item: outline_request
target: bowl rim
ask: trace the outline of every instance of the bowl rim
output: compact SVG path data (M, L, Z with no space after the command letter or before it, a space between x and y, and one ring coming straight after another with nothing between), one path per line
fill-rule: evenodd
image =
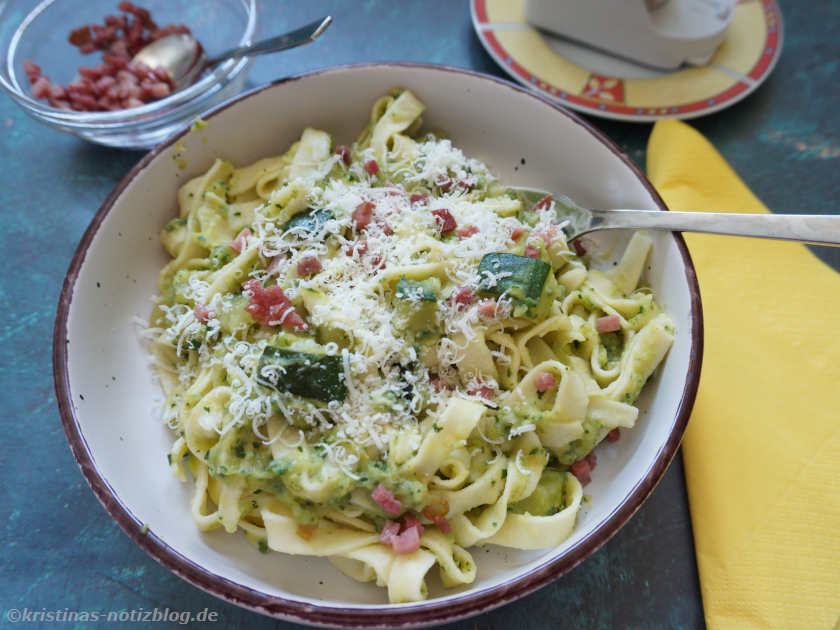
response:
M126 188L152 160L189 132L188 126L172 135L149 152L125 175L109 194L91 221L73 255L60 293L53 335L53 375L59 414L72 452L87 482L105 509L131 539L158 562L186 581L219 598L262 614L289 621L324 627L407 628L450 622L486 612L527 595L566 573L603 546L641 506L661 479L679 447L697 394L703 355L703 323L701 299L695 268L681 233L672 233L682 259L690 300L690 363L671 433L642 478L593 532L562 555L547 561L507 582L443 600L431 600L397 606L356 608L330 604L318 605L270 595L216 574L178 552L150 531L123 503L95 464L76 415L69 383L67 323L75 286L89 247L100 226ZM472 70L442 65L412 62L380 62L339 65L302 73L263 84L227 100L205 113L202 118L207 120L239 102L280 85L324 74L387 68L455 73L486 81L541 101L587 131L626 165L646 188L660 210L667 211L667 206L642 171L612 140L581 117L558 104L509 81Z
M142 126L157 122L162 118L177 116L181 108L191 109L197 100L212 96L214 88L230 83L249 69L251 58L230 59L221 63L196 82L161 99L133 108L110 111L88 111L66 110L53 107L32 96L19 81L7 49L3 52L0 85L13 100L29 113L52 123L80 129L96 128L107 129L129 126ZM259 22L259 11L256 0L239 0L246 12L246 22L244 30L238 41L237 46L249 45L257 34ZM26 14L12 35L10 45L16 44L21 37L21 29L58 0L42 0Z

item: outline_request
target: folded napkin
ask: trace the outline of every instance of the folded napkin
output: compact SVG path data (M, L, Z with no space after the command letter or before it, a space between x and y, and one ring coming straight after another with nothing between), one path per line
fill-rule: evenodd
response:
M706 621L710 630L774 628L815 630L840 628L840 276L802 245L778 241L685 233L685 237L699 277L705 324L705 350L698 396L683 444L687 484ZM711 145L695 129L675 120L657 121L649 141L647 168L649 177L670 208L691 211L768 212Z

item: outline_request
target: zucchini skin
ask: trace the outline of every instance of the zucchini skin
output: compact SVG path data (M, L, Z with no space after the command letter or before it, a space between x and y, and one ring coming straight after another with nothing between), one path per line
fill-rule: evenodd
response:
M488 253L482 259L479 264L479 272L481 279L479 286L481 292L498 296L505 293L521 303L531 307L536 306L540 300L545 283L551 268L549 264L537 258L532 258L504 252ZM510 274L503 277L497 278L501 274Z
M327 402L335 400L341 402L345 400L347 393L341 357L315 354L271 346L267 346L263 351L258 366L257 382L262 385L280 391L285 391L306 398ZM274 370L270 368L282 368L282 370ZM269 369L264 373L265 367Z
M309 209L292 217L284 226L284 230L295 229L302 230L308 233L313 233L318 232L322 224L334 217L334 213L328 209L314 210Z

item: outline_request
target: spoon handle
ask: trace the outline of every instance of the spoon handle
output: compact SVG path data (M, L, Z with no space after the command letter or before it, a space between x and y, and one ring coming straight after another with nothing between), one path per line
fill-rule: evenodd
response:
M225 51L207 60L207 65L211 66L228 59L236 59L246 56L254 56L288 49L312 42L320 36L332 22L332 16L327 16L290 32L252 44L238 47Z
M600 210L592 209L590 225L579 233L608 229L660 229L788 240L825 245L840 245L840 215L802 215L735 213L660 211L640 210Z

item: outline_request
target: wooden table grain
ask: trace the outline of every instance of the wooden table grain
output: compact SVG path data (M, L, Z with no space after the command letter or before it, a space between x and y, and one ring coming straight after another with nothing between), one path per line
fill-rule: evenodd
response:
M140 159L142 153L112 150L90 145L34 122L5 95L0 98L0 226L0 246L6 258L0 287L0 383L3 437L0 441L0 549L0 625L11 626L8 611L93 611L170 610L217 613L217 628L292 628L296 625L278 622L222 602L174 576L133 544L111 520L87 486L67 447L57 412L51 372L51 332L61 283L78 239L114 184ZM725 156L770 209L781 212L836 213L840 189L840 135L838 86L840 3L829 0L807 2L781 1L786 40L779 65L768 81L744 101L724 111L692 122ZM487 614L447 626L453 629L624 628L643 629L704 627L682 463L678 456L647 503L609 543L576 569L536 593ZM277 33L330 12L336 22L318 44L255 60L248 86L309 70L352 62L397 60L420 61L464 67L504 77L474 36L465 0L429 0L422 2L323 0L261 0L262 34ZM607 121L590 119L643 167L650 125ZM840 249L815 249L825 261L840 270ZM738 256L721 240L721 255ZM151 627L182 627L174 621ZM79 623L78 628L103 625Z

